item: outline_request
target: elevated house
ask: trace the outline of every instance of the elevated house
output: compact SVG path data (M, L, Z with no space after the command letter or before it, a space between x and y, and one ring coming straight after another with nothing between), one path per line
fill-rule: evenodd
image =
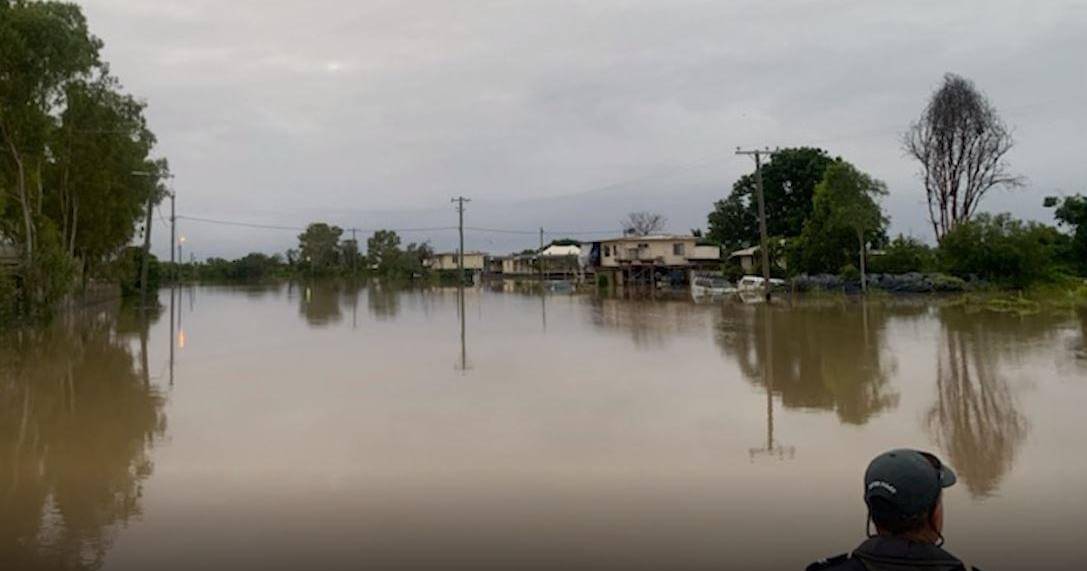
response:
M600 241L594 244L591 260L597 274L604 277L611 284L619 286L628 285L656 285L663 281L677 285L688 281L693 272L719 270L721 261L720 248L697 237L689 235L651 235L647 236L627 236Z
M458 270L458 252L444 252L435 254L427 260L426 264L429 269L436 271L453 271ZM463 264L465 270L474 273L482 273L487 266L488 257L486 253L478 252L465 252Z
M501 269L502 275L512 277L529 276L537 274L536 263L536 256L531 254L514 254L501 258Z
M581 247L577 245L556 245L552 244L540 251L509 255L499 258L501 265L500 271L502 276L514 278L523 277L527 278L534 277L538 278L542 275L546 279L570 279L579 275L581 267L580 263Z

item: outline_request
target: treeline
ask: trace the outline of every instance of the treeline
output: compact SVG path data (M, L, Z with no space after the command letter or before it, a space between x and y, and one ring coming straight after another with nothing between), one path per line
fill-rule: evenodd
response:
M182 280L221 281L252 281L273 278L296 277L378 277L389 280L425 279L431 275L424 261L434 255L428 243L410 243L402 247L401 238L392 230L378 230L367 240L365 253L361 252L355 240L343 238L343 228L325 223L312 223L298 238L298 246L287 251L286 255L253 253L237 259L210 258L203 262L172 265L162 264L164 273Z
M81 9L74 4L52 1L0 0L0 241L8 268L0 270L0 319L44 313L77 284L99 276L113 278L131 264L118 264L150 207L167 193L162 183L168 175L166 161L152 158L155 139L144 117L145 104L125 92L100 55L104 44L91 33Z
M915 237L887 236L888 219L879 201L887 192L884 184L842 159L815 148L794 148L775 151L769 163L761 168L772 273L780 277L833 273L866 284L865 273L943 273L969 280L984 280L999 286L1023 287L1072 275L1087 276L1087 198L1079 195L1046 199L1046 206L1053 208L1059 227L1014 219L1010 214L978 213L978 207L992 188L1022 186L1022 179L1008 172L1005 157L1014 144L1009 131L987 99L968 80L949 74L904 138L904 149L919 162L935 247ZM717 202L709 215L707 237L722 245L726 253L759 244L756 175L748 174L737 180L729 196ZM737 264L728 264L727 271L736 275L741 271Z

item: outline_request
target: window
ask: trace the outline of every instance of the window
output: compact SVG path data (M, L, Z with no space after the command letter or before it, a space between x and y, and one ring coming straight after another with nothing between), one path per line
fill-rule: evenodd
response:
M611 248L608 244L603 247L603 254L606 258L611 256Z
M685 256L685 243L674 243L673 246L673 256Z

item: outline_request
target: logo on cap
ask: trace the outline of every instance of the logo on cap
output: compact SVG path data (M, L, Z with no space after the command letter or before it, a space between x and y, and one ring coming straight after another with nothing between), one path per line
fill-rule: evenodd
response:
M883 488L887 490L893 494L897 494L897 488L891 484L880 480L870 482L867 487L869 492L875 488Z

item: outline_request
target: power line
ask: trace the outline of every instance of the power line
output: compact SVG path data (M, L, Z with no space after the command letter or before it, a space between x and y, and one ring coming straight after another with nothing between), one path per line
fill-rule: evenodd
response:
M292 231L306 231L305 227L281 225L262 224L218 219L205 218L181 215L177 215L177 219L182 219L199 222L222 225L243 227L259 229L283 230ZM351 227L345 230L366 233L371 233L381 230L388 230L402 233L407 232L419 232L448 231L457 230L456 226L448 227L427 227L405 228L388 228L374 229Z
M220 225L259 229L290 231L305 231L306 227L296 226L266 224L198 217L177 214L176 218L197 222ZM388 230L400 233L411 232L433 232L458 230L459 226L447 226L443 227L419 227L374 229L351 227L344 229L351 232L373 233L379 230ZM534 236L539 233L535 230L523 230L496 228L465 226L463 230L474 232ZM616 234L618 230L610 229L611 230L545 231L546 235L599 235ZM166 223L160 212L160 218Z

